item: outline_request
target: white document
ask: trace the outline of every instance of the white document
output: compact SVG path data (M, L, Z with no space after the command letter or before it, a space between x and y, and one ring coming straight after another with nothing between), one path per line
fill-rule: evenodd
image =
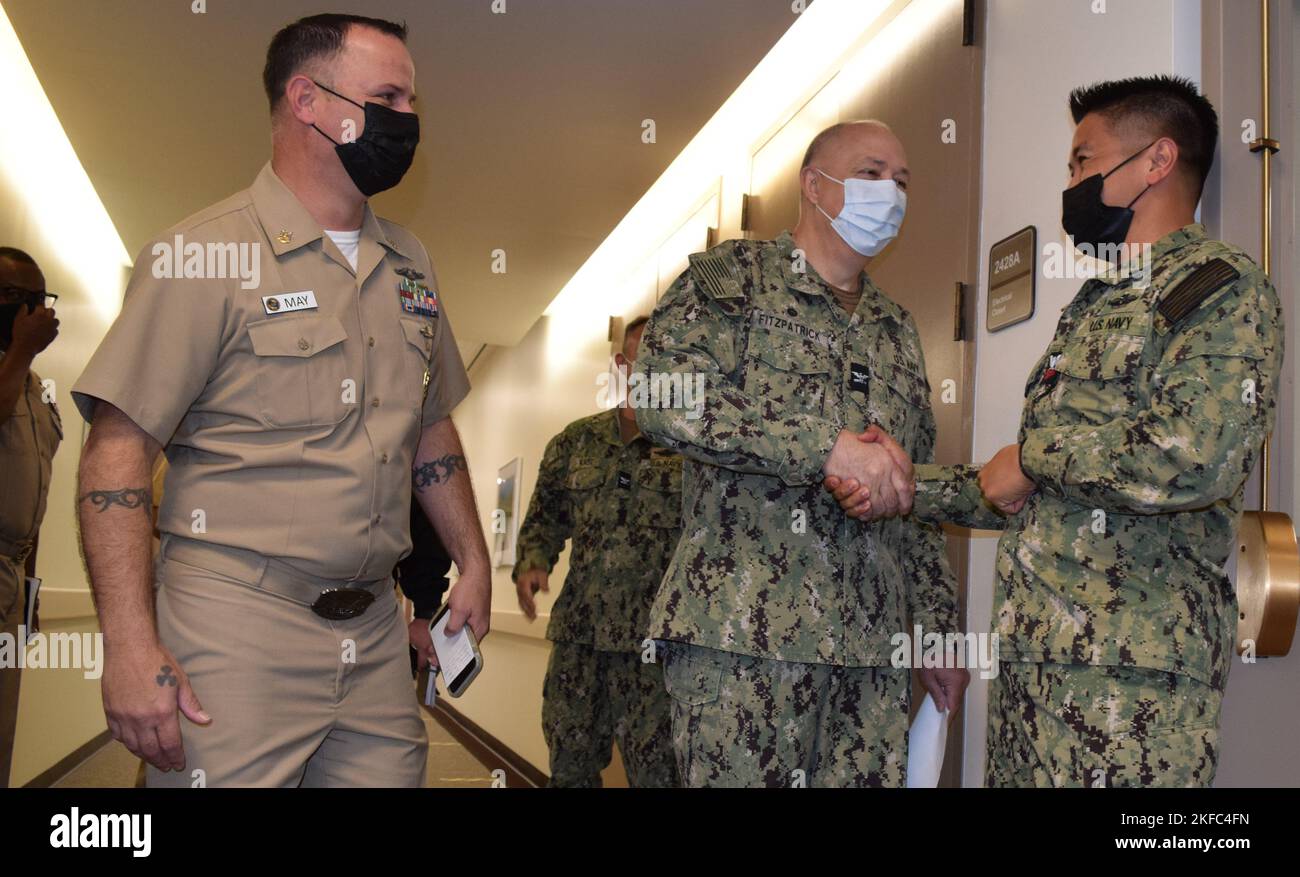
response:
M938 710L931 695L927 694L910 728L908 745L907 788L937 788L943 763L949 715Z

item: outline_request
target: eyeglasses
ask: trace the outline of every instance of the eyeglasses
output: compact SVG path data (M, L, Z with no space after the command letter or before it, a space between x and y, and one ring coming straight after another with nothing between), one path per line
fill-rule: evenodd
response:
M42 305L47 308L53 308L58 298L58 294L28 290L24 288L15 286L0 286L0 300L7 304L20 303L27 303ZM42 298L39 303L34 301L38 297Z

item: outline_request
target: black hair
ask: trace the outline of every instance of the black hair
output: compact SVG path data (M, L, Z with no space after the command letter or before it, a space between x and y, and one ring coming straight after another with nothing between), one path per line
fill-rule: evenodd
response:
M0 246L0 259L7 259L14 262L34 266L38 266L33 257L21 250L13 247L4 246Z
M348 14L327 13L305 17L281 29L270 43L263 75L263 82L272 112L282 100L289 80L311 61L336 56L342 49L347 32L353 26L368 27L397 38L405 42L407 37L406 25L380 19Z
M1098 113L1119 130L1135 125L1151 136L1168 137L1178 145L1180 160L1195 182L1198 197L1212 166L1219 132L1218 116L1213 106L1189 79L1180 77L1159 75L1102 82L1074 89L1069 96L1070 110L1076 125L1089 113Z

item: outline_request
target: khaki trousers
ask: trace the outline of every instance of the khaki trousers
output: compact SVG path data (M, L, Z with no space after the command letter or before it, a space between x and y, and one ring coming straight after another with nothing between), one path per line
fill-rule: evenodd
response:
M407 629L390 586L359 617L343 621L327 621L300 604L272 593L277 567L273 564L258 575L246 574L248 553L170 537L165 538L158 560L157 619L160 638L184 670L211 723L201 726L180 717L186 764L181 772L148 768L148 786L383 787L419 787L423 783L428 745L410 674Z
M7 634L15 639L15 657L24 644L16 642L19 625L24 621L25 603L25 570L23 565L7 557L0 557L0 635ZM17 666L10 668L0 667L0 788L8 788L20 692L21 670Z

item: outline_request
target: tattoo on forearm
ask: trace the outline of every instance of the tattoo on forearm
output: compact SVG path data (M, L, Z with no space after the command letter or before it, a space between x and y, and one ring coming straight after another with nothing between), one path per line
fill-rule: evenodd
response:
M420 491L432 484L440 484L449 480L457 470L467 471L467 463L464 456L452 454L448 454L441 458L418 465L412 468L415 491Z
M126 488L117 490L99 490L91 491L81 497L80 502L89 502L98 511L102 513L112 507L118 505L131 510L142 508L148 510L151 505L151 488Z

